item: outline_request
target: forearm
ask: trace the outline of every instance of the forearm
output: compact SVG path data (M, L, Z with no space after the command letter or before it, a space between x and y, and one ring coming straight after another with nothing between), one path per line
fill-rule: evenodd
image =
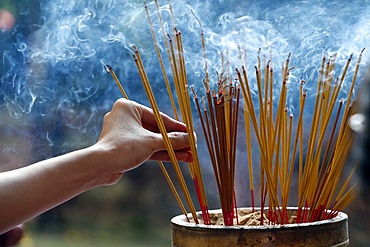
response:
M102 184L103 176L96 174L98 169L93 169L98 163L102 163L107 160L104 159L105 153L91 147L47 160L22 168L8 172L0 173L0 233L4 232L19 224L29 220L38 215L62 203L83 192Z

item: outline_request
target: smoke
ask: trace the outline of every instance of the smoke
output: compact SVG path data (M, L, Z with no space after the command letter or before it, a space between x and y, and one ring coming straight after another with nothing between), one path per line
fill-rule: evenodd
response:
M12 30L0 32L0 111L7 116L1 123L2 129L9 129L9 123L16 123L12 133L20 135L28 134L33 150L28 156L31 161L47 157L91 144L97 139L101 125L101 118L111 107L115 100L121 96L112 79L104 70L102 63L111 65L131 98L147 105L146 97L131 57L132 45L138 45L156 95L161 95L158 100L163 111L171 113L168 99L162 96L166 93L142 1L96 0L92 1L60 0L51 1L39 0L23 5L14 3L16 23ZM261 47L263 56L274 58L272 64L278 70L288 54L292 52L291 63L295 67L291 75L291 97L293 102L295 89L301 79L307 80L307 89L315 88L318 67L324 54L338 53L338 69L345 63L350 53L356 55L370 43L369 28L370 12L369 1L293 1L209 1L173 1L174 22L182 33L189 81L197 90L202 90L202 80L204 76L204 66L200 35L200 22L205 34L209 72L212 80L221 67L221 53L227 56L232 68L241 66L240 50L246 50L248 70L256 65L257 52ZM163 39L154 2L149 2L148 6L160 48L164 51ZM167 1L159 1L166 30L170 34L171 19ZM14 146L15 153L23 152ZM363 64L367 63L366 55ZM349 82L344 85L345 90Z

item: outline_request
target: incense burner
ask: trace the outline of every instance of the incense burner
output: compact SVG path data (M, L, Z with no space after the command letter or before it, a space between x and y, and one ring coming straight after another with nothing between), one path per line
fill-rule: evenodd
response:
M339 212L337 216L331 219L307 223L296 223L283 225L235 226L208 225L191 223L187 222L185 215L179 215L171 219L172 227L172 247L188 247L192 246L203 247L218 247L247 246L259 247L266 246L291 246L320 247L333 246L337 247L349 245L348 224L348 217L344 212ZM222 210L209 210L211 218L213 214L218 214ZM289 208L289 213L294 214L297 210L297 208ZM237 210L252 211L252 208L241 208ZM201 218L201 213L198 213L200 220ZM189 218L191 221L191 214Z

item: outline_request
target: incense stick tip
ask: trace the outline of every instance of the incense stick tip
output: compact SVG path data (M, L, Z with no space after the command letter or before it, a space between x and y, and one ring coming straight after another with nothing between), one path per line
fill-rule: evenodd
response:
M108 73L111 73L112 67L110 65L106 64L103 66L104 70Z

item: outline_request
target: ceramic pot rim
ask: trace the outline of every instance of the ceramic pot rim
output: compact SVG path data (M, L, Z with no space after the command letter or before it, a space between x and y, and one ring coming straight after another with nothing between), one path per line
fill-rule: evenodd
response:
M343 212L338 212L337 216L333 218L319 221L303 223L296 223L281 225L274 225L252 226L223 226L211 225L199 224L191 223L187 222L185 215L180 215L176 216L171 219L171 223L179 226L191 228L206 229L223 229L221 230L230 229L234 229L238 230L243 229L257 230L268 229L287 229L291 228L302 227L317 226L327 224L340 222L348 219L348 215ZM212 210L208 210L210 214L217 212L221 212L221 209L216 209ZM297 210L297 207L288 207L287 210ZM246 209L247 210L251 210L251 207L243 207L238 210ZM200 219L202 216L201 212L196 212ZM188 216L191 221L192 216L189 212ZM259 210L260 208L255 207L255 210Z

